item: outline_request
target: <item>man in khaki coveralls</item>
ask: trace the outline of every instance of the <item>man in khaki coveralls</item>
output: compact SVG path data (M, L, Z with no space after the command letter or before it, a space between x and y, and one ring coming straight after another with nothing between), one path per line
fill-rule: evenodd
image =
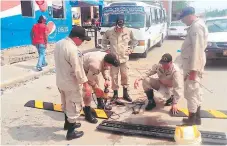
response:
M182 89L183 83L183 77L178 66L173 63L172 62L172 56L167 53L162 56L162 57L159 64L152 65L152 69L148 70L142 78L135 80L134 87L137 89L139 85L139 81L143 80L142 81L143 88L148 98L148 104L145 109L148 110L152 110L155 106L156 108L156 103L162 104L162 105L166 104L166 106L168 102L172 102L172 110L173 114L177 113L177 105L178 101L183 95L183 87ZM151 76L157 74L158 78L151 77ZM156 92L153 91L154 88ZM168 101L171 100L173 101Z
M80 112L82 107L83 96L91 97L91 90L88 84L88 80L84 71L83 65L82 54L78 49L77 46L80 46L84 40L91 41L90 37L85 35L85 29L76 25L72 29L68 37L57 42L56 47L54 51L55 64L56 70L56 83L61 95L62 104L62 108L65 114L65 122L64 129L68 129L66 137L68 141L83 136L83 131L73 131L77 128L81 126L81 124L76 122L77 118L80 116ZM97 119L92 116L90 107L85 107L84 111L86 119L93 123L97 123ZM85 95L82 94L85 93Z
M118 60L116 55L112 53L107 54L106 52L102 52L99 51L95 52L91 52L84 54L83 60L84 62L84 69L87 76L89 85L92 87L95 92L96 98L97 96L98 107L96 108L102 109L111 110L111 107L107 106L104 105L102 92L104 92L98 87L100 87L99 82L99 74L102 73L102 75L105 81L104 86L105 87L109 87L110 85L109 80L110 82L109 71L110 67L113 66L118 67L120 64L119 60ZM85 106L90 106L91 102L91 98L87 97L89 98L84 99ZM100 94L101 91L101 96Z
M118 99L118 91L119 87L118 82L118 74L120 70L121 78L121 84L123 87L123 98L128 101L131 102L132 100L129 96L128 91L129 81L128 72L129 68L127 62L129 59L129 55L132 51L128 48L129 46L129 42L131 42L131 50L135 43L137 42L134 37L132 32L128 28L124 27L124 19L123 17L119 17L116 22L116 26L112 28L109 30L107 30L102 39L102 43L103 49L107 50L107 52L110 52L116 54L120 61L120 67L111 67L111 69L112 87L114 94L112 100L113 101L117 99ZM110 43L110 49L109 51L107 47L108 43Z
M187 125L201 125L200 111L200 107L202 102L202 89L200 84L204 70L205 65L206 63L206 59L205 50L207 46L208 29L207 28L203 20L200 19L195 16L195 12L194 8L190 7L186 7L188 8L183 9L179 19L188 26L189 26L188 30L187 35L181 49L182 68L183 68L185 82L184 85L184 95L187 100L187 104L189 111L189 115L188 119L183 119L183 122Z

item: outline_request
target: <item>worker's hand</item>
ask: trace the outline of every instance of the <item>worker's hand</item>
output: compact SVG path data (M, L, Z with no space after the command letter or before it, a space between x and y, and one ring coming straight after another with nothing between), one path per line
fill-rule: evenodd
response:
M107 51L106 49L106 53L109 53L107 54L111 53L109 48Z
M139 85L139 83L140 79L136 79L134 83L134 88L137 89L138 89Z
M133 51L132 49L127 49L126 54L126 55L130 55Z
M178 109L177 104L172 104L171 111L173 115L177 114L178 113Z
M103 90L99 88L95 88L94 91L95 91L95 95L98 97L104 97L104 91Z
M92 91L89 85L87 84L89 83L84 83L83 85L83 89L85 93L86 98L87 97L91 97Z
M110 85L110 81L108 80L107 79L104 83L104 87L109 87Z
M191 71L189 74L189 80L191 80L195 81L196 77L196 73L198 72L195 71Z

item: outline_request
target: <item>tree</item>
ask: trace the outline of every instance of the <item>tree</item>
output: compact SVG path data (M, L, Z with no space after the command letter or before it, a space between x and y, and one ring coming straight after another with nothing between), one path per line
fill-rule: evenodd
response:
M173 11L179 12L180 11L184 8L188 6L189 6L190 2L190 1L183 0L181 1L172 1L172 3L174 10Z

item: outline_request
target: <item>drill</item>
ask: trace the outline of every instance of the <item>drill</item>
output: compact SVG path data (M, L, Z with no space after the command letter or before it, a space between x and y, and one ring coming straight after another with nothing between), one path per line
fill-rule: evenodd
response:
M105 86L104 91L104 99L105 105L107 103L108 95L109 91L108 86Z

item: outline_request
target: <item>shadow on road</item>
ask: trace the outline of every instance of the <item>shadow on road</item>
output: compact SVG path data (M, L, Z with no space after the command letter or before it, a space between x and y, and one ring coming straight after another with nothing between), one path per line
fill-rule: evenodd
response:
M184 37L176 37L172 36L172 37L165 38L168 40L172 40L179 41L180 40L181 41L185 39Z
M65 140L65 135L61 135L54 133L62 130L62 127L51 127L51 125L50 123L50 127L44 127L41 125L25 125L13 127L11 127L8 129L8 133L11 135L14 140L23 141L47 141L52 140L57 141L61 141Z
M28 65L17 64L16 66L21 68L28 69L33 71L38 72L35 67L36 66Z
M212 61L207 61L206 68L205 66L205 71L227 71L227 60L214 60Z
M63 123L64 119L64 113L62 112L63 113L59 112L48 111L44 111L43 113L53 119L57 121L62 121Z

